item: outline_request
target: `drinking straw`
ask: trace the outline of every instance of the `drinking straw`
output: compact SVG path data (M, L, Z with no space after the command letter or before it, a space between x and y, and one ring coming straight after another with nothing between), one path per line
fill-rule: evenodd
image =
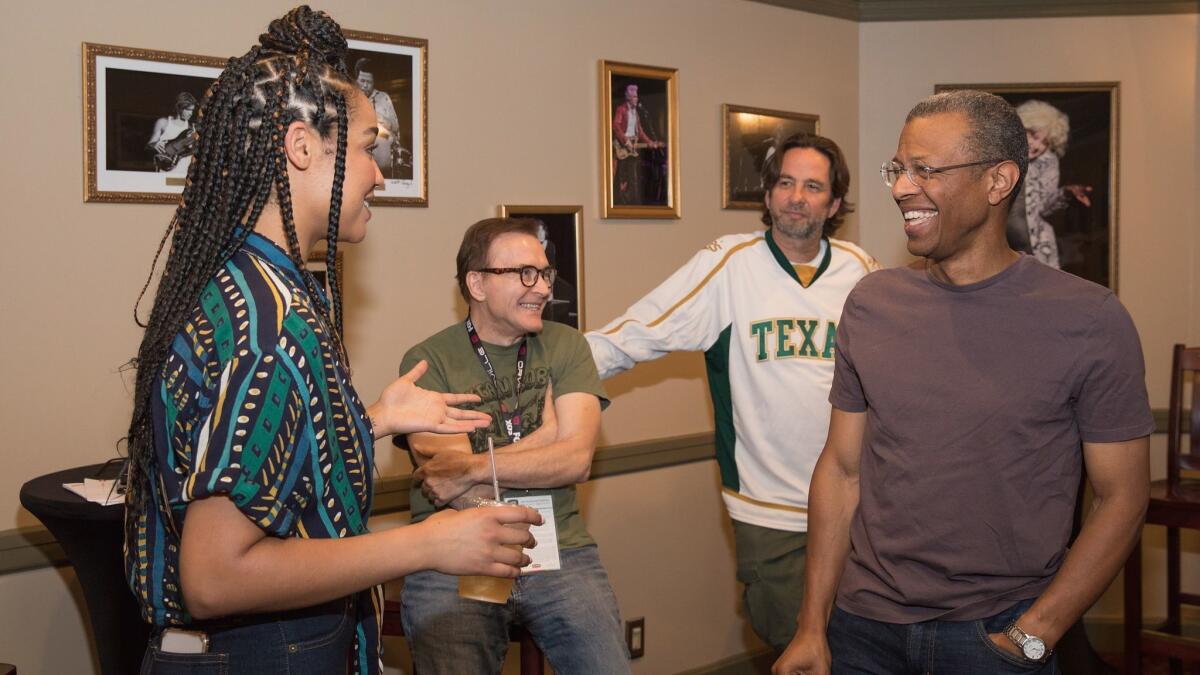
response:
M488 440L488 451L491 469L492 479L492 483L495 501L500 502L500 494L495 461L494 448L494 444L492 439L489 435Z

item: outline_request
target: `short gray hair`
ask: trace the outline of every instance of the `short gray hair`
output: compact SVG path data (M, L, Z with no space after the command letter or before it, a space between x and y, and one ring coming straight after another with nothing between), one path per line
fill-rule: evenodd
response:
M944 92L923 99L907 115L906 124L914 119L949 113L961 113L967 117L970 129L966 142L966 150L977 160L997 159L1014 161L1020 169L1019 178L1015 189L1010 193L1009 201L1016 196L1022 186L1028 167L1028 144L1024 126L1014 107L1003 99L993 94L976 90L963 89Z

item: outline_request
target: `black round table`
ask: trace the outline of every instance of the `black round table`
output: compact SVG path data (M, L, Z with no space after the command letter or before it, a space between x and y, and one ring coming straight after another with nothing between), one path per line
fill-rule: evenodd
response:
M62 487L64 483L84 482L84 478L112 478L119 469L119 464L85 466L52 473L29 481L20 490L20 503L42 522L59 543L76 572L86 601L95 649L103 675L123 675L137 672L149 637L150 626L142 620L138 605L126 582L123 563L124 505L103 506L89 502ZM109 469L103 477L96 474L103 468Z

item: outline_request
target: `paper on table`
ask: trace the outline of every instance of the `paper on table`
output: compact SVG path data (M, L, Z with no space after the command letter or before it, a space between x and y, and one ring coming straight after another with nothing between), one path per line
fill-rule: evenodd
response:
M84 499L88 501L106 506L124 503L125 499L124 492L117 487L118 480L109 480L86 478L83 483L64 483L63 487Z

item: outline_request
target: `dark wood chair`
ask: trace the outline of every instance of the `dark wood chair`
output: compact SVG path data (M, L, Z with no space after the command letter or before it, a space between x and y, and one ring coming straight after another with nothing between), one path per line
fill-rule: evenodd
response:
M1126 675L1140 675L1142 653L1170 658L1172 675L1182 674L1182 660L1200 661L1200 639L1181 636L1181 605L1200 605L1200 594L1182 592L1180 585L1180 528L1200 529L1200 479L1183 475L1185 471L1200 471L1200 437L1195 433L1200 427L1200 347L1187 348L1176 344L1173 353L1168 428L1167 479L1152 482L1146 524L1164 525L1167 529L1167 620L1159 629L1144 629L1142 623L1142 565L1140 540L1135 546L1124 568ZM1187 428L1184 427L1184 391L1189 379L1191 392ZM1183 443L1184 434L1188 436L1187 451Z
M519 643L520 669L520 675L544 675L545 669L544 655L531 636L523 627L517 626L511 632L509 636L510 641ZM382 625L382 635L387 636L404 636L401 618L401 603L396 600L386 600L384 610Z

